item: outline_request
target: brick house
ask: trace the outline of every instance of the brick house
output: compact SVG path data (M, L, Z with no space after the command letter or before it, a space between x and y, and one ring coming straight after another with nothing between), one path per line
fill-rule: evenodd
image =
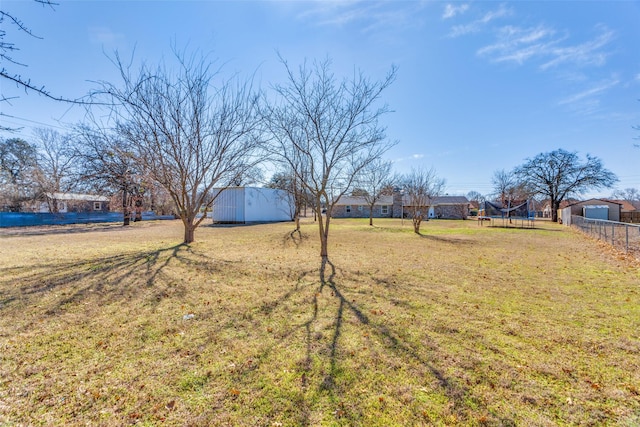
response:
M369 218L370 214L370 206L363 196L343 196L334 206L332 213L332 217L337 218ZM383 196L374 204L373 211L373 218L385 218L400 217L398 216L394 216L393 205L393 196Z
M433 198L429 204L429 218L455 219L466 219L469 215L469 200L463 196L443 196ZM401 193L396 191L392 196L383 196L374 204L373 213L373 218L399 218L403 217L408 218L410 215L410 207L408 197L403 197ZM369 205L363 196L343 196L334 206L332 214L333 218L369 218Z

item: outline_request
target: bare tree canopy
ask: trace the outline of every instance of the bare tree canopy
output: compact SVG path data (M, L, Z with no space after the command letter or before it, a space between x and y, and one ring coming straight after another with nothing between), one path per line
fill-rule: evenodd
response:
M636 206L640 201L640 190L633 188L626 188L623 190L617 190L612 194L612 198L624 200Z
M594 189L609 188L619 181L614 173L604 168L601 159L586 154L586 161L582 161L576 152L570 152L560 149L551 152L542 153L531 159L527 159L525 163L515 169L515 175L526 184L533 194L539 194L550 198L552 213L552 220L557 223L557 212L561 201L570 196L581 194L588 190Z
M392 194L392 162L380 159L376 159L364 167L360 172L356 180L356 184L362 195L369 207L369 225L373 227L374 206L384 196L388 196Z
M528 199L530 195L530 192L526 183L521 181L514 171L507 171L503 169L494 172L492 179L492 184L494 188L495 196L496 200L506 207L511 201L523 201Z
M376 106L381 94L395 79L396 71L394 67L382 81L371 81L361 72L355 72L352 78L339 79L331 72L331 61L327 59L310 65L305 62L296 72L281 58L288 77L288 84L275 86L275 91L278 97L277 103L267 107L264 116L271 137L273 154L291 169L304 189L312 199L318 220L321 247L320 256L326 259L328 255L327 245L331 214L335 203L352 188L355 179L361 170L383 154L393 143L386 140L385 130L379 123L379 119L390 110L386 105ZM327 215L322 214L323 206Z
M4 210L19 211L23 202L33 199L37 190L34 178L37 168L37 150L35 146L20 138L11 138L0 141L0 208Z
M224 187L243 181L243 175L254 168L259 160L255 151L260 147L258 106L259 96L254 92L250 82L242 82L237 79L222 80L217 85L213 78L219 78L219 70L214 70L211 62L195 55L189 58L174 50L178 71L171 71L164 63L153 69L144 64L135 75L116 57L116 62L122 77L122 86L104 82L102 93L112 100L117 132L132 148L136 159L152 178L162 185L171 196L184 226L184 243L191 243L194 239L194 231L206 217L197 215L203 210L210 208L213 202L212 188Z
M473 190L468 192L466 196L469 201L474 202L479 204L485 200L485 196L480 193L480 192Z
M140 177L143 173L141 166L137 161L131 145L115 132L100 126L90 126L86 124L76 126L74 138L74 154L78 163L78 176L83 183L89 185L92 189L101 193L106 192L112 193L119 192L122 197L123 225L130 225L130 197L139 191Z
M408 207L408 211L411 216L415 233L420 235L420 227L422 222L428 218L428 212L434 198L440 196L444 188L445 183L444 179L438 177L435 169L414 168L411 172L403 177L403 188L405 203Z
M268 188L278 189L285 192L291 208L290 214L295 224L295 231L300 232L300 217L302 212L309 204L308 196L303 189L297 176L291 171L281 171L275 173L270 180L265 186Z
M38 147L38 167L36 179L42 193L68 192L77 184L73 177L77 177L76 168L77 164L74 150L70 135L61 133L52 129L38 128L34 130L34 134ZM50 211L54 212L57 208L51 200L50 207Z

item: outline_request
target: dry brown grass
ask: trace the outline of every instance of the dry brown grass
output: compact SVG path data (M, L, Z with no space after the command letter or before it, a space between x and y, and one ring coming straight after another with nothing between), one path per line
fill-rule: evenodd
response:
M181 246L182 228L178 222L139 223L128 228L106 225L0 231L0 425L332 425L638 425L640 421L640 269L636 263L569 229L547 223L535 230L480 228L474 222L433 221L423 225L424 236L414 235L408 222L377 220L374 228L364 220L336 220L332 223L329 264L320 265L315 224L303 224L302 235L292 234L291 224L199 228L194 245Z

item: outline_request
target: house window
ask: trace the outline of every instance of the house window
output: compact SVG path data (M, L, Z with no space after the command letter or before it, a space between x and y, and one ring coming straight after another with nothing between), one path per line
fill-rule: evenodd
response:
M389 206L387 205L382 205L381 208L381 214L384 215L388 215L389 213Z
M97 211L102 209L102 207L101 202L97 201L95 202L93 202L93 210Z
M361 212L363 211L363 206L361 205L360 204L357 208L358 211Z
M351 213L351 205L346 205L346 213Z

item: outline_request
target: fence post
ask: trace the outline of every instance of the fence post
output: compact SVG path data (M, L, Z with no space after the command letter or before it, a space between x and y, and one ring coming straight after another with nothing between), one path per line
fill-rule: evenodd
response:
M612 231L611 238L612 246L615 246L614 236L615 232L615 224L612 224Z
M626 242L625 251L626 252L628 253L629 249L629 224L625 225L626 238Z

